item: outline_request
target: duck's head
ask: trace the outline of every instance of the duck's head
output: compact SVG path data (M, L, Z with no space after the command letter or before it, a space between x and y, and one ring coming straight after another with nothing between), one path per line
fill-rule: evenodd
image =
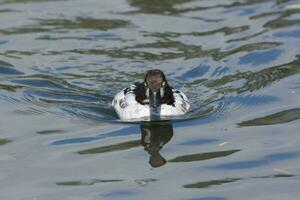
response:
M149 100L149 103L152 108L156 108L160 106L162 103L162 98L164 97L166 88L168 85L167 81L164 74L161 70L157 69L152 69L147 72L144 81L144 85L146 89L146 95Z

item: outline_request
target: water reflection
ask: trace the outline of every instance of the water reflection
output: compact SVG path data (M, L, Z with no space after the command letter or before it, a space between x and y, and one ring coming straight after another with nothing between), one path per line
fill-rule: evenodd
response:
M231 150L219 151L209 152L194 154L192 154L180 156L177 157L168 161L169 162L179 163L180 162L190 162L206 160L212 159L229 156L230 155L236 153L240 151L240 149L235 149Z
M118 179L93 179L89 180L80 180L70 181L56 182L56 185L61 186L88 186L93 185L99 183L108 183L117 182L121 182L124 180Z
M169 142L173 136L173 128L172 124L168 121L162 122L141 122L140 128L141 134L141 140L132 140L119 143L110 144L110 145L87 149L77 152L82 155L89 154L100 154L107 153L115 151L122 151L131 149L139 147L140 145L144 146L145 151L149 153L150 157L149 160L149 164L153 167L159 167L163 165L167 162L166 159L161 156L159 151L163 148L165 144ZM93 137L87 137L66 139L58 141L53 142L52 144L56 145L76 143L84 143L102 139L109 137L118 136L124 135L124 132L126 132L123 128L121 130L109 133L103 134ZM126 135L135 134L136 127L131 128L127 130L129 131Z
M0 138L0 145L3 145L11 142L11 140L5 139Z
M212 180L201 182L199 182L191 184L187 184L182 187L186 188L208 188L212 186L224 184L229 183L231 183L242 179L238 178L225 178L227 179L217 180Z
M126 27L127 26L131 24L127 21L115 19L103 19L85 18L79 17L75 19L74 20L62 18L52 19L36 19L37 23L37 24L23 26L16 28L7 29L3 30L4 29L0 29L0 34L6 35L19 34L38 33L47 32L47 33L70 30L77 29L91 29L105 31L111 29ZM44 36L43 39L47 39Z
M196 1L194 0L156 0L152 1L142 0L129 0L130 5L139 9L138 13L151 13L169 15L176 15L188 12L195 11L200 11L219 8L227 8L226 13L234 12L236 11L240 11L239 16L254 14L257 10L257 7L247 8L240 8L243 6L249 6L267 2L269 0L263 0L257 1L249 0L240 2L238 1L210 1L210 3L204 2L199 5L190 4L194 6L189 6L181 7L180 5L191 3ZM277 4L284 3L284 1L276 1Z
M279 124L289 122L300 119L300 108L295 108L293 109L286 110L279 112L275 113L270 115L258 118L253 119L239 123L238 125L242 127L245 126L257 126L268 125Z
M159 151L163 148L164 145L170 141L173 136L173 127L171 123L170 122L150 123L145 122L141 123L141 143L144 147L145 151L146 151L150 154L149 163L152 167L159 167L163 166L167 162L165 158L161 155Z
M173 13L171 14L179 13L179 10L173 7L177 4L189 2L194 1L192 0L171 0L173 1L167 0L156 0L152 1L142 0L129 0L129 3L133 6L139 8L140 12L145 13L152 13L169 14Z
M216 165L211 167L213 169L232 170L240 170L244 169L257 168L262 166L269 165L276 162L281 161L292 159L294 159L300 156L300 152L299 151L295 151L293 152L284 152L276 153L264 156L263 158L255 160L239 161L229 163L221 164Z

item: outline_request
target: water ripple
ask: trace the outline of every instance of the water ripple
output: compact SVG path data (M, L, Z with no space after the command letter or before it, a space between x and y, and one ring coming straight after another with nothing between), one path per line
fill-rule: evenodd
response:
M244 0L152 0L89 1L33 0L1 0L0 5L0 114L0 148L4 150L0 161L15 160L0 165L1 197L8 199L38 199L45 194L53 194L53 199L80 198L107 198L116 199L132 197L143 198L145 189L132 187L149 185L159 193L147 192L159 200L161 191L172 199L225 200L232 198L239 199L245 192L259 194L262 199L271 199L287 189L285 200L298 193L297 183L299 167L293 164L299 160L300 154L296 147L297 139L297 126L300 118L299 99L300 48L299 43L300 8L298 1ZM158 126L156 121L144 126L141 122L122 122L111 106L111 100L116 93L138 81L143 81L145 72L154 67L164 71L171 86L185 92L191 103L191 110L183 116L168 119L168 126ZM283 167L279 174L269 173L274 164ZM53 186L68 191L60 194L53 192ZM210 192L215 189L231 196L215 195ZM247 190L231 192L236 184ZM94 176L100 172L107 172L108 178ZM150 156L145 159L143 147ZM184 192L174 193L179 187ZM102 187L102 191L95 191L96 187ZM273 192L266 193L265 186ZM190 170L200 168L202 172ZM10 192L20 189L21 193ZM202 191L202 198L197 194Z

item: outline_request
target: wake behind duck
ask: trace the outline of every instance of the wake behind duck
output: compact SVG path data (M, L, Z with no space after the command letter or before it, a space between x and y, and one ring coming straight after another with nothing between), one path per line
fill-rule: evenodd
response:
M168 117L182 115L186 113L190 107L190 104L185 94L178 90L172 88L168 83L163 72L157 69L154 69L147 72L143 83L136 83L127 88L124 89L115 95L112 104L118 115L122 120L157 119L161 117Z

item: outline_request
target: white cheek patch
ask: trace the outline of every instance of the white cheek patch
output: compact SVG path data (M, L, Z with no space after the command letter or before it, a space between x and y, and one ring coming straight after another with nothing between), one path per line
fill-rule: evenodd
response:
M150 93L149 95L149 88L147 88L146 92L146 96L149 100Z

